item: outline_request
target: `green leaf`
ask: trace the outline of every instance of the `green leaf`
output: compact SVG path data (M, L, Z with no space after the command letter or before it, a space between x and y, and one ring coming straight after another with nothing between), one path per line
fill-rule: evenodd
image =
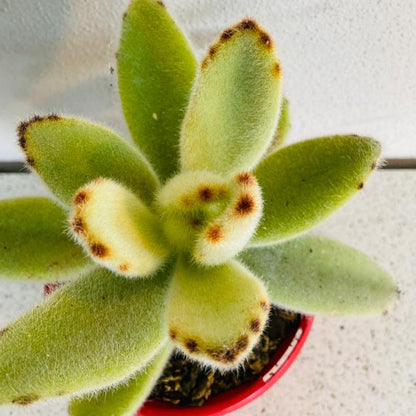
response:
M10 403L27 404L33 401L56 396L93 391L122 380L145 365L166 340L166 334L164 314L167 288L169 284L170 270L163 270L151 279L128 279L117 276L104 269L100 269L65 286L46 299L43 303L0 332L0 404Z
M216 44L211 47L207 56L202 63L201 71L196 80L182 129L181 140L181 167L186 170L206 170L222 174L231 174L253 169L269 146L277 125L281 94L280 82L281 76L280 66L277 60L271 37L252 20L244 20L235 26L223 32Z
M74 205L70 218L71 230L73 235L95 262L108 268L118 274L130 277L144 277L156 271L166 259L169 253L168 249L165 243L159 217L152 213L140 200L121 185L109 179L98 178L77 191L74 197Z
M138 373L114 387L101 390L98 394L93 396L89 395L79 398L73 399L70 405L69 410L71 416L129 416L134 415L136 410L140 407L152 390L163 370L172 351L172 346L169 344L162 348L147 366Z
M291 126L290 120L289 103L288 98L283 97L282 103L278 125L273 137L272 143L270 145L267 152L267 155L274 153L281 148L284 144Z
M20 280L27 279L37 281L58 281L71 279L91 271L95 266L84 254L81 248L72 242L66 234L66 216L63 210L54 203L46 198L19 198L0 201L0 278Z
M87 121L50 115L45 117L36 116L27 122L22 122L19 127L19 142L26 155L27 164L42 178L56 196L65 204L69 204L75 191L81 186L100 176L111 178L121 182L145 202L150 204L158 187L158 181L150 165L140 153L111 130Z
M268 316L269 306L268 296L262 283L251 273L239 263L232 261L220 266L210 267L200 267L181 257L178 262L172 283L167 309L167 319L170 338L185 354L208 365L222 369L228 369L238 366L249 353L261 334Z
M362 252L333 240L314 236L304 236L273 246L254 248L247 250L240 255L240 260L260 278L264 281L273 302L282 307L308 314L347 315L370 314L378 314L384 312L396 298L396 287L388 273Z
M256 233L251 241L252 245L272 244L280 240L286 239L308 230L326 218L363 187L364 182L375 167L381 150L379 143L369 138L350 135L319 138L302 142L283 148L262 161L254 172L262 189L264 202L263 215Z
M137 0L132 1L124 17L119 50L117 55L119 88L125 117L133 138L149 159L161 178L165 180L178 170L179 151L178 146L180 129L196 70L196 60L186 39L161 2L153 0Z

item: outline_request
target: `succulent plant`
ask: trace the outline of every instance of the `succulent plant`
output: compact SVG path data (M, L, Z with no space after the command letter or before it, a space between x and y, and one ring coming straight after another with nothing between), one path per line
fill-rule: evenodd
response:
M333 240L301 234L318 224L360 189L380 157L380 144L369 138L350 135L318 138L282 147L289 127L289 103L282 98L281 69L271 37L254 21L248 18L223 32L211 47L199 67L187 41L160 1L134 0L125 13L117 58L119 88L125 117L136 147L125 142L115 132L87 121L55 115L36 116L18 126L18 137L29 168L43 179L55 198L22 198L0 201L1 276L8 279L67 282L34 309L0 332L0 404L23 404L60 395L76 396L69 407L72 415L131 415L150 392L174 347L192 359L224 371L239 367L256 343L266 324L271 303L307 314L349 315L383 312L395 298L396 289L388 273L365 255Z

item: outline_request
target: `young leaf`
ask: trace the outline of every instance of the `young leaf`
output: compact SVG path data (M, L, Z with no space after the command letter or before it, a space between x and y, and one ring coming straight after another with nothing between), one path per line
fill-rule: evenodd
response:
M36 116L27 122L22 122L18 127L19 143L26 155L26 162L45 182L56 196L65 204L70 204L74 192L81 186L100 176L111 178L119 181L129 188L146 203L150 204L158 187L158 179L144 156L118 136L115 132L87 121L50 115L45 117Z
M238 174L229 184L232 191L232 197L230 203L223 213L214 219L205 226L199 234L194 248L192 254L195 261L200 264L209 265L216 265L224 263L233 257L243 249L246 245L255 231L261 217L262 211L262 202L261 191L255 177L248 172Z
M147 398L162 372L172 351L172 347L170 343L161 349L147 366L129 379L122 382L116 386L101 390L97 395L91 396L91 394L78 398L73 399L69 408L70 416L132 416Z
M335 136L314 139L298 143L284 148L264 159L257 167L254 172L262 189L264 203L263 216L255 235L251 241L252 245L272 244L280 240L286 239L308 230L327 217L363 187L364 182L375 167L381 151L379 143L369 138L354 136Z
M223 32L216 44L212 46L202 64L201 70L196 80L182 128L181 139L181 165L184 170L206 170L222 174L230 174L250 170L257 164L269 145L276 127L279 113L281 69L275 55L274 47L271 38L253 20L244 20L235 26Z
M119 50L117 55L119 87L124 113L133 138L149 159L163 181L178 170L178 146L180 129L196 70L196 60L187 41L160 1L152 0L134 0L130 5L124 17Z
M167 289L170 278L170 270L162 270L151 279L127 279L115 275L104 269L100 269L65 286L50 296L40 305L0 332L0 403L28 404L34 401L56 396L93 391L121 381L145 365L166 340L166 332L164 315Z
M396 298L396 288L389 274L362 252L333 240L314 236L303 236L277 245L248 249L240 255L240 260L264 282L273 302L282 307L308 314L343 315L372 314L379 314L386 310Z
M270 145L267 151L267 156L275 152L283 146L286 140L287 135L290 129L291 125L290 121L289 102L284 96L282 102L282 103L278 125L273 137L272 143Z
M66 216L63 210L47 198L19 198L0 201L0 277L19 280L24 279L40 281L50 281L69 280L91 271L95 266L85 255L80 247L73 243L66 234Z
M111 180L102 178L98 178L77 191L74 197L74 206L70 218L70 224L72 233L94 261L108 268L118 274L130 277L146 276L157 270L168 256L168 250L164 244L164 239L158 217L149 210L137 197L122 186Z
M181 258L178 262L172 283L167 309L167 319L170 338L183 352L192 358L221 369L229 369L237 366L249 353L261 334L268 316L269 306L268 296L262 283L244 267L235 261L231 261L226 264L209 268L196 266L186 259Z

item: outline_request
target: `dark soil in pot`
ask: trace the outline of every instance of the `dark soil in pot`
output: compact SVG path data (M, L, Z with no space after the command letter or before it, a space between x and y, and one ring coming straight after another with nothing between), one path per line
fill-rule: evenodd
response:
M237 370L223 373L205 368L196 362L188 360L180 353L173 354L157 384L148 398L183 406L202 406L208 398L253 380L269 362L274 353L284 340L288 336L298 327L301 318L299 314L285 311L273 306L270 313L268 326L262 335L258 343L242 367Z

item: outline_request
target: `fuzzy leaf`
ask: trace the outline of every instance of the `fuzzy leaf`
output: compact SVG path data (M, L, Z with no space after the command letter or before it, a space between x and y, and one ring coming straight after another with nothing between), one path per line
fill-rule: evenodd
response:
M77 191L74 197L74 207L71 214L70 221L71 230L74 236L85 249L94 261L112 270L116 273L131 277L146 276L157 270L167 257L168 253L164 240L158 217L149 210L137 197L122 186L110 179L98 178Z
M362 252L333 240L314 236L304 236L273 246L254 248L247 250L240 255L240 259L251 270L264 281L273 302L282 307L308 314L346 315L369 314L379 314L386 310L396 297L396 287L388 273Z
M364 182L375 167L381 151L379 143L369 138L354 136L334 136L309 140L285 147L263 160L254 172L262 189L264 204L263 215L256 233L251 241L252 245L272 244L280 240L286 239L308 230L327 217L363 187Z
M271 38L253 20L246 20L223 32L216 44L212 46L202 64L201 70L196 80L182 128L181 139L181 164L183 169L188 170L200 169L222 174L231 174L252 169L259 161L271 142L277 124L280 104L280 85L281 73Z
M146 203L150 204L158 187L158 181L149 163L140 153L111 130L84 120L52 116L42 117L37 116L26 122L21 123L18 130L19 136L19 142L26 155L27 164L42 178L56 196L65 204L69 204L75 191L81 186L100 176L104 176L119 181L129 188Z
M0 278L20 280L25 279L40 281L52 281L69 280L91 271L95 266L85 255L80 247L73 243L66 234L66 216L63 210L47 198L19 198L0 201Z
M276 130L274 134L272 142L269 147L267 153L269 155L275 152L283 146L286 140L289 131L291 126L290 119L289 105L289 101L284 97L282 103L278 125Z
M147 156L162 179L166 179L178 169L179 152L178 146L180 129L196 70L196 60L186 39L161 2L153 0L134 0L130 5L124 18L119 49L117 56L119 87L124 113L131 133L135 141Z
M194 248L192 252L194 260L198 263L208 265L216 265L224 263L233 257L245 247L255 231L261 217L262 211L262 200L260 188L254 176L249 173L241 173L230 181L231 195L232 197L230 203L223 213L206 225L199 234Z
M70 405L69 411L71 416L132 416L145 400L158 380L172 351L172 346L169 344L161 349L148 365L137 374L115 386L110 388L101 390L97 395L91 397L91 394L80 398L73 399Z
M104 269L100 269L65 286L50 296L40 305L0 332L0 404L27 404L33 401L56 396L93 391L122 380L145 365L166 340L166 334L164 314L167 288L169 283L170 270L163 270L151 279L128 279L117 276Z
M167 309L167 319L170 338L185 354L206 364L222 369L228 369L237 366L249 353L261 334L268 316L269 306L268 296L261 282L245 268L235 261L231 261L224 265L212 267L199 267L186 260L181 258L178 262L172 283Z

